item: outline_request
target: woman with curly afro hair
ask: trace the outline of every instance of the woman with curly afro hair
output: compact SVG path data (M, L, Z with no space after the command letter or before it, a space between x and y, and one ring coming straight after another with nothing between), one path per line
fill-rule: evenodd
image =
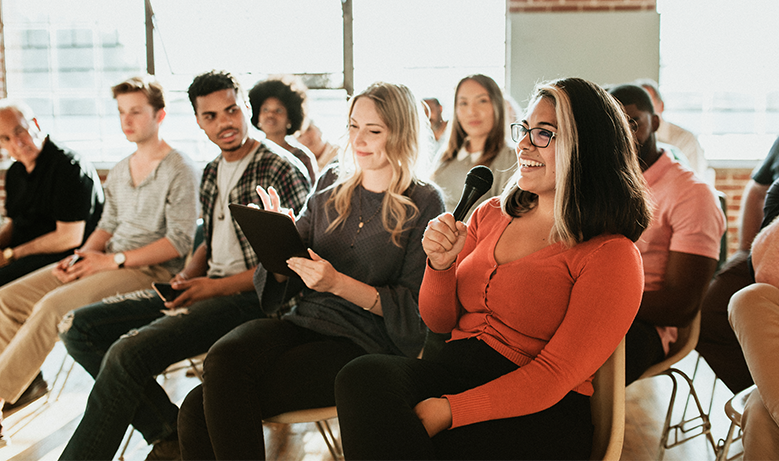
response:
M306 89L303 84L288 77L273 77L257 83L249 92L249 98L252 109L252 116L251 121L254 126L265 133L268 140L278 145L292 154L304 164L312 184L316 181L317 166L315 157L308 149L298 143L291 145L287 142L287 136L292 135L300 129L305 118L306 106Z

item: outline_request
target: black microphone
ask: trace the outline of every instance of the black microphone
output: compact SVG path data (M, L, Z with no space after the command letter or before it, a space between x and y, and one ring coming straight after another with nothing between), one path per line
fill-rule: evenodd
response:
M457 221L463 221L468 212L475 203L491 188L493 181L493 175L491 170L487 167L483 165L477 165L470 170L466 177L464 186L461 197L453 213L454 217Z

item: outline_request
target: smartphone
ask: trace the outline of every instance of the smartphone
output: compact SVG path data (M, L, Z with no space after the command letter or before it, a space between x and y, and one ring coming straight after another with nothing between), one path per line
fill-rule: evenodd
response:
M185 290L179 290L173 289L170 283L159 283L155 282L151 284L153 288L162 299L162 300L166 302L170 302L177 298Z
M71 267L77 263L80 259L80 256L75 254L74 254L69 262L67 268Z

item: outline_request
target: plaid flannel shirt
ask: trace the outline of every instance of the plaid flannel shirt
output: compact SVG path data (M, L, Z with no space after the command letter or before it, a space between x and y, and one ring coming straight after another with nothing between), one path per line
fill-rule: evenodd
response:
M310 186L306 175L289 159L270 150L263 142L259 142L259 147L253 152L253 158L241 175L237 184L229 193L229 202L243 204L255 203L262 206L261 201L255 189L259 185L266 189L273 187L279 194L281 206L294 209L296 213L303 208ZM203 215L203 227L208 260L211 256L212 220L218 191L217 182L217 172L219 163L222 158L221 154L205 167L200 188L200 198ZM233 219L233 227L240 243L244 260L248 269L258 265L257 256L237 223Z

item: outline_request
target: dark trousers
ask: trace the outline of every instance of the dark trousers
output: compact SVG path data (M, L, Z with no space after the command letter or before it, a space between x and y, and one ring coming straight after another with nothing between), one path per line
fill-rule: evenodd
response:
M739 290L754 282L749 272L747 261L748 252L739 252L730 258L711 282L702 302L701 313L701 328L699 340L696 350L703 356L716 375L725 383L732 392L737 393L753 384L753 380L748 368L740 345L730 325L728 318L728 305L731 297Z
M352 361L340 372L336 381L336 398L343 445L346 459L586 459L590 456L593 434L589 397L571 392L552 407L534 414L511 418L487 421L443 431L431 439L413 409L417 403L427 398L459 393L495 379L517 369L516 365L476 338L449 342L430 360L381 355L368 355Z
M234 329L211 347L204 364L204 383L190 392L181 406L178 423L179 439L184 459L219 459L242 460L265 458L262 419L289 411L334 406L335 402L333 387L337 373L345 364L367 352L350 340L320 334L284 320L264 319L249 322Z
M15 260L0 269L0 287L36 270L53 263L58 262L70 254L72 254L72 250L66 252L54 254L42 254L32 255Z
M654 324L635 319L625 338L626 372L626 386L638 379L649 367L665 359L665 354L660 337Z
M130 423L151 443L164 439L176 432L178 409L154 377L174 363L204 353L220 338L238 325L263 315L256 292L252 291L200 300L188 307L188 313L172 316L162 315L166 308L161 298L151 290L140 290L135 292L125 293L78 309L65 316L61 324L61 337L69 354L95 378L95 383L89 395L84 415L60 457L69 460L92 459L111 459L115 454Z

